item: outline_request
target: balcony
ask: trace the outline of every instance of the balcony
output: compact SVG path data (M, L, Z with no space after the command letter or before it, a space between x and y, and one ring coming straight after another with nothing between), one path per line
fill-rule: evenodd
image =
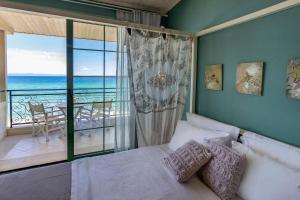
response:
M0 171L4 171L17 168L64 160L67 158L67 140L65 135L60 130L49 133L49 141L47 142L44 135L40 134L34 138L32 135L32 117L29 106L29 101L33 104L42 104L46 107L57 113L64 114L60 107L62 104L66 105L67 90L63 89L37 89L35 90L10 90L6 91L7 107L8 112L6 118L8 128L6 137L0 143ZM75 155L101 151L113 150L114 146L115 125L117 105L116 98L116 88L81 88L74 90L74 151ZM91 110L94 103L112 102L109 111L103 106L103 111L107 114L91 121L87 118L81 118L82 109ZM66 127L66 120L61 125ZM78 105L80 105L81 110L78 109ZM37 128L36 122L34 127Z
M66 104L66 97L67 93L66 89L36 89L34 90L7 90L7 95L8 103L7 101L8 112L9 126L12 128L16 128L31 124L32 124L32 117L30 111L28 102L37 103L42 103L45 107L52 108L56 111L59 111L59 104ZM93 103L97 103L112 102L110 113L110 117L114 118L116 113L116 88L80 88L74 90L74 108L76 104L77 105L81 105L85 108L91 109ZM107 127L104 124L101 128ZM81 125L85 126L84 121ZM80 126L76 128L80 129Z

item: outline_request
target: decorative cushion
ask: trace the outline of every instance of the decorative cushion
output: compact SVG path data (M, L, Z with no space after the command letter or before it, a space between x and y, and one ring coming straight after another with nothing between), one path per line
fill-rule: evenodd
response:
M239 128L234 126L223 123L206 117L192 113L187 113L187 121L192 125L200 128L207 129L215 131L220 131L228 133L231 135L231 139L236 141L238 137L240 130Z
M266 155L264 155L256 151L241 143L233 142L232 147L236 150L246 155L247 163L246 169L238 191L238 195L244 199L251 200L278 200L289 199L293 200L300 199L300 171L297 171L277 161Z
M274 159L300 171L300 152L300 148L295 147L275 140L266 137L252 132L245 132L241 138L242 142L246 145L253 149L257 152L260 152ZM299 159L295 159L295 158L299 158Z
M246 162L245 156L224 145L219 144L215 143L210 143L207 147L211 153L212 157L210 161L203 167L202 176L204 182L223 200L230 200L234 199L235 195L238 190L241 179L245 168Z
M230 139L230 135L227 133L222 132L224 133L219 132L217 133L214 131L202 129L196 127L190 124L186 121L178 121L178 123L174 134L169 144L168 143L168 147L174 151L183 145L191 140L195 140L197 142L202 144L208 141L213 141L219 143L221 143L227 145L231 145Z
M176 179L180 182L185 182L189 180L203 165L207 163L207 161L211 158L211 154L209 152L206 147L192 140L182 146L175 151L171 153L168 157L164 158L164 161L166 165L175 175Z
M221 136L215 137L209 137L205 138L205 143L216 143L225 145L231 147L231 142L230 135L226 133L227 135L222 137ZM225 133L221 133L224 134L225 134ZM219 133L220 135L220 132Z

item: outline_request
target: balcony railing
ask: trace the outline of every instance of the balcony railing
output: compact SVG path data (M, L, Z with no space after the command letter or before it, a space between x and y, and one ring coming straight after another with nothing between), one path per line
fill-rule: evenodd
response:
M12 128L16 126L28 124L32 123L32 119L31 114L29 108L29 101L32 103L43 103L45 107L53 107L55 108L58 104L67 102L67 89L32 89L30 90L8 90L7 92L8 114L10 127ZM80 88L78 89L74 89L74 104L83 104L87 108L91 108L93 102L105 102L112 101L111 115L114 116L116 113L117 102L116 101L116 88Z

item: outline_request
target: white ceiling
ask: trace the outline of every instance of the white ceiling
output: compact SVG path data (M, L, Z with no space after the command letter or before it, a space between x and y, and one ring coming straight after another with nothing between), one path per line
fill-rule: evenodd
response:
M95 1L103 3L116 5L118 6L122 6L135 9L144 10L158 13L163 14L165 14L175 6L180 0L93 0Z

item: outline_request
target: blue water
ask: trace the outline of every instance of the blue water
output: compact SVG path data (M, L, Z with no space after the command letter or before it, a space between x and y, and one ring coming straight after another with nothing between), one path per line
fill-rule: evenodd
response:
M42 89L66 89L66 76L8 76L8 90L21 90ZM115 88L116 86L116 78L112 76L104 77L100 76L98 77L74 77L74 81L73 86L75 89L82 88Z

